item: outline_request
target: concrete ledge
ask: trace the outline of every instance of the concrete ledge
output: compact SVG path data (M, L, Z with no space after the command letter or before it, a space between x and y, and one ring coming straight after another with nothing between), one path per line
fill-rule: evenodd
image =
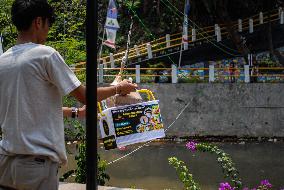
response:
M59 188L59 190L86 190L86 185L84 184L68 183L60 183ZM99 186L98 190L135 190L133 189L125 188L109 187L103 186ZM137 188L136 190L138 190Z

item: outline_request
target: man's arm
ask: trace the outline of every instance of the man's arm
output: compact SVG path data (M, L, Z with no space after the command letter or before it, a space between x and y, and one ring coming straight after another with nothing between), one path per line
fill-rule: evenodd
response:
M124 95L128 94L131 92L135 91L137 88L137 84L133 84L127 80L124 80L115 86L105 87L101 87L97 88L97 101L101 101L117 94ZM84 104L86 104L86 87L82 85L80 86L70 93L70 95L74 97L80 102Z
M80 86L71 92L70 95L76 98L77 102L78 101L85 105L84 106L80 108L77 109L77 114L75 114L75 117L82 118L84 118L86 113L86 105L85 107L86 101L86 87L84 85L80 85ZM66 117L72 117L72 108L68 107L62 107L63 112L63 116Z
M101 101L117 94L124 95L128 94L131 92L135 91L137 88L137 84L133 84L127 80L123 80L122 82L115 86L105 87L101 87L97 88L97 101ZM85 105L86 103L86 88L84 85L80 85L80 86L70 93L70 95L74 97L80 102ZM68 117L72 116L72 110L71 108L63 107L63 113L64 117ZM78 117L80 118L85 117L85 106L82 106L84 107L78 109Z
M129 81L128 80L124 80L117 85L116 86L104 87L97 88L97 101L101 101L109 97L113 96L117 94L122 95L126 95L132 92L136 91L137 87L137 84L133 84Z
M109 97L116 95L117 90L117 86L111 86L109 87L101 87L97 88L97 101L99 102L103 100L108 98Z
M74 97L80 102L85 105L86 103L86 87L84 85L80 85L80 86L71 92L70 95Z
M100 101L116 94L116 87L114 86L110 86L112 87L101 87L97 89L97 93L98 101ZM70 95L74 97L80 102L84 104L86 103L86 101L85 86L81 86L79 87L70 93ZM77 111L77 114L75 114L75 117L78 116L78 118L84 118L85 116L85 114L86 110L84 105L82 108L79 108L75 111ZM62 108L63 112L63 116L66 117L72 117L72 108L70 107L64 107ZM94 100L95 102L95 99Z

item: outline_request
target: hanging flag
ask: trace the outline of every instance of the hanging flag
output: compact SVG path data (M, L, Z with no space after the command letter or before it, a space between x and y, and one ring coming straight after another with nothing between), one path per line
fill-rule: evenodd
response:
M183 36L182 40L184 48L184 50L187 50L188 48L188 18L190 10L190 5L189 0L185 0L184 16L183 31Z
M4 54L3 53L3 48L2 41L3 43L2 33L0 36L0 55Z
M190 10L190 5L189 0L187 0L185 9L185 13L188 17L189 16Z
M117 30L120 28L117 20L118 12L116 7L115 0L110 0L109 3L108 7L106 23L105 22L105 27L107 38L106 42L105 40L104 43L104 44L108 46L108 47L115 48L115 44L116 34Z

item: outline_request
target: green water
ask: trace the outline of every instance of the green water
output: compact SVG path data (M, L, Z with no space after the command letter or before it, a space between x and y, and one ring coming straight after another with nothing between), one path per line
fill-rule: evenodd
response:
M174 169L168 163L167 157L175 156L186 162L192 174L203 190L208 190L217 189L220 182L226 181L223 177L221 169L216 161L216 157L208 153L192 153L185 148L185 143L155 143L141 149L133 154L113 164L109 165L107 172L110 176L111 180L106 184L110 186L143 188L151 190L168 189L182 189L182 185L178 179ZM238 169L244 184L252 188L256 186L262 179L268 179L274 185L274 189L279 189L284 186L284 142L271 143L250 143L246 144L226 143L215 143L226 152L230 154ZM128 146L126 150L120 150L104 151L100 146L99 151L104 160L111 161L124 155L138 146ZM74 161L74 155L70 154L68 168L61 169L66 170L77 167Z

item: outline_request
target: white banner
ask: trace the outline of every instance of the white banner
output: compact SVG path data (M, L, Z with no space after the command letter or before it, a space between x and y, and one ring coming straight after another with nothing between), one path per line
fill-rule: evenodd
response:
M183 41L183 46L184 50L187 50L188 48L188 18L190 10L190 7L189 0L187 0L185 1L184 16L183 30L182 43Z
M115 30L119 29L119 25L117 19L109 18L107 18L105 26L105 28L112 29L117 29Z
M115 0L110 0L109 2L107 14L107 17L105 25L105 29L107 37L107 39L103 44L109 47L114 48L115 48L116 33L119 28L119 25L117 20L118 12L116 7Z
M105 30L106 30L107 39L104 43L104 45L105 45L111 48L115 48L115 44L116 34L117 30L109 29L106 28Z

